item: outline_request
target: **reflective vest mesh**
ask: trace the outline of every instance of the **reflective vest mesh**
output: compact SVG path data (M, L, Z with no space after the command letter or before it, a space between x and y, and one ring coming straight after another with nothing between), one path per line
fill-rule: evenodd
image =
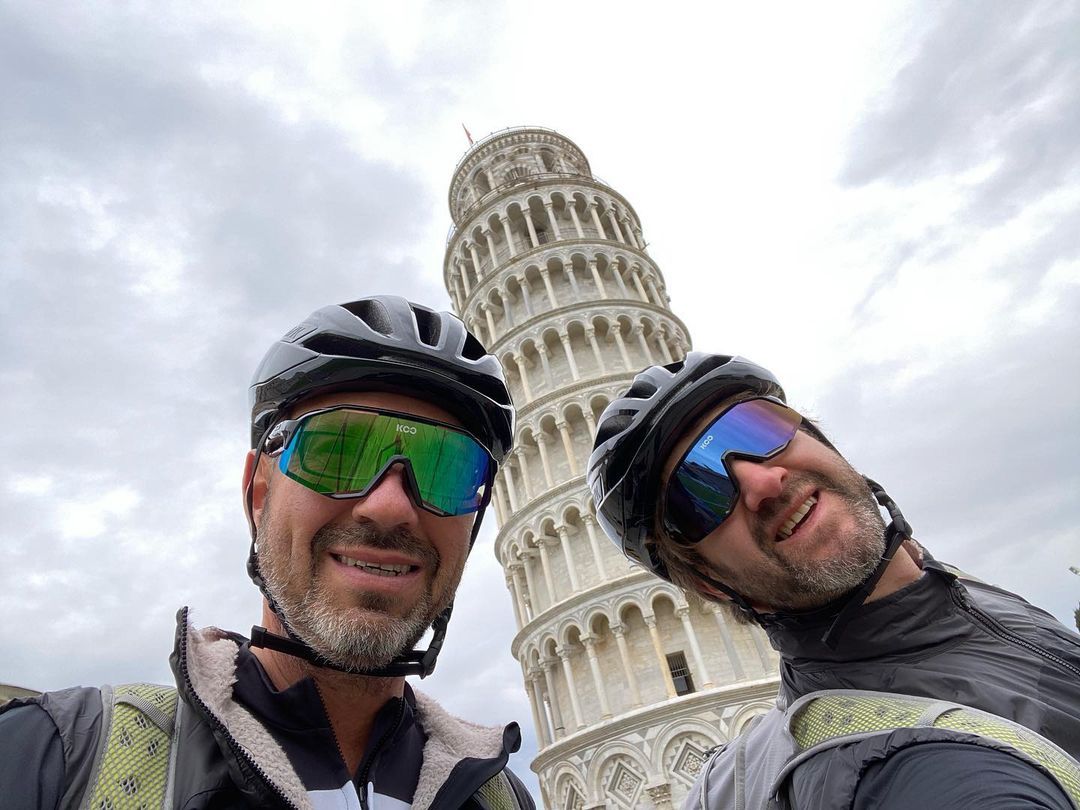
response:
M175 688L146 684L133 684L115 687L112 699L112 710L107 739L97 772L97 778L84 805L93 810L115 810L161 808L166 797L173 721L175 717L177 696Z
M162 808L167 797L171 746L177 705L177 693L174 688L149 684L133 684L114 687L109 725L96 771L97 777L83 806L92 810L148 810ZM492 810L518 810L519 806L506 775L500 772L482 785L475 794Z
M1054 776L1073 802L1080 806L1080 774L1074 761L1040 735L1020 725L989 714L954 706L946 706L943 711L935 713L934 708L942 705L928 699L905 696L843 695L835 694L815 698L802 707L790 724L791 734L803 750L843 736L890 731L900 728L928 727L948 729L994 740L1015 749L1041 765Z
M474 794L481 799L493 810L517 810L519 806L506 776L501 772L485 782Z

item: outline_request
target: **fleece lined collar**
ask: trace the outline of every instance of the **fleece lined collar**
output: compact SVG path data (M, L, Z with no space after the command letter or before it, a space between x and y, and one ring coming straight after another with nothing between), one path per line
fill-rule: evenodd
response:
M211 722L222 727L238 748L240 757L248 756L252 767L288 802L302 810L309 810L311 805L304 787L280 745L252 713L233 699L232 688L236 678L236 660L239 649L246 640L236 634L213 628L198 629L189 623L187 607L178 612L177 645L175 656L178 680L186 676L186 683L177 684L195 699L195 709L207 713ZM417 721L428 737L423 752L423 762L412 804L413 810L428 810L454 770L465 760L499 760L504 764L519 737L515 723L505 728L476 725L449 714L433 698L415 690Z

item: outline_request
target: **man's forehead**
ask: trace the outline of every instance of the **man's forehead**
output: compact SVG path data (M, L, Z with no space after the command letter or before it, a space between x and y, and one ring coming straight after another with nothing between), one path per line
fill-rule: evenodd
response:
M461 427L461 421L441 407L429 401L404 392L388 391L368 391L341 391L321 394L306 398L294 404L290 409L290 418L295 418L316 410L337 406L352 406L399 412L444 422Z

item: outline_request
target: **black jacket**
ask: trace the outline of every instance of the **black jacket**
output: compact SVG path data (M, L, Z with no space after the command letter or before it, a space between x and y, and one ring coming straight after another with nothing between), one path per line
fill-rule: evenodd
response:
M171 659L180 698L177 716L176 761L172 807L193 810L199 808L310 807L301 781L266 728L246 708L231 698L236 656L243 638L213 628L198 631L188 625L186 608L179 612L176 645ZM3 806L36 807L77 807L86 791L102 725L101 690L81 687L10 702L0 713L0 755L0 795ZM489 809L476 790L501 771L509 781L519 807L532 810L533 804L526 790L506 766L508 756L519 747L520 734L516 723L501 729L474 725L449 715L430 698L416 692L416 716L427 737L420 775L412 805L415 810ZM5 734L16 729L33 732L33 741ZM3 765L8 752L21 771L14 773ZM37 761L28 763L27 752Z
M922 578L888 597L865 605L847 628L835 652L819 641L832 617L773 619L764 626L771 642L781 655L781 701L787 704L806 694L825 689L862 689L946 699L1012 719L1040 733L1075 756L1080 755L1080 637L1045 612L1008 591L968 578L958 580L958 571L927 558Z
M863 606L845 630L836 651L820 642L835 613L828 610L795 617L768 616L763 623L773 645L780 653L782 681L776 707L740 738L717 752L704 769L688 800L687 807L726 807L738 791L744 807L838 808L870 806L856 800L896 777L891 773L914 768L926 785L968 786L969 796L993 793L993 783L978 776L993 769L1000 754L987 748L944 743L934 758L935 771L913 766L919 746L941 743L948 735L911 728L825 749L821 753L798 756L788 731L789 707L804 696L827 690L856 690L914 696L961 704L1013 721L1040 734L1075 759L1080 757L1080 638L1048 614L1008 592L965 577L926 556L921 579L884 598ZM1020 763L1032 774L1031 796L1051 783L1040 773ZM977 770L960 763L973 757L981 764ZM925 807L973 806L919 802ZM1021 806L1041 806L1026 798ZM955 742L973 742L954 734Z

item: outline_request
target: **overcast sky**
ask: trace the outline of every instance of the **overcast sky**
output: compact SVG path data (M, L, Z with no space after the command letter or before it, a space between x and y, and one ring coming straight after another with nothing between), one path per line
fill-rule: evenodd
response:
M776 371L795 405L817 416L855 464L885 485L934 554L1027 597L1069 623L1080 596L1080 533L1075 516L1080 471L1080 15L1074 3L966 2L700 5L692 4L258 3L251 6L0 2L0 379L6 424L0 435L0 681L38 688L168 678L175 609L192 604L197 622L246 631L258 617L259 596L244 574L247 539L239 486L247 435L246 387L268 344L320 305L388 292L449 309L441 279L451 170L467 148L462 123L477 137L510 125L552 126L582 146L596 173L633 203L678 313L699 349L743 354ZM526 776L536 745L518 666L508 652L514 619L493 550L493 519L473 555L437 674L422 684L455 711L489 723L519 719L527 737L515 768Z

